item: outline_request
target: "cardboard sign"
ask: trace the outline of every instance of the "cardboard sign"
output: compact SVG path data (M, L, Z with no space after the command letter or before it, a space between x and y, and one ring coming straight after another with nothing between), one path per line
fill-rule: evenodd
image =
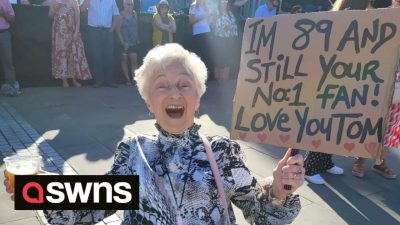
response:
M243 39L241 64L234 101L231 135L232 139L269 144L348 156L376 157L381 150L386 126L386 120L392 97L395 78L394 74L399 58L400 33L399 25L400 9L375 9L377 10L328 12L288 15L280 15L266 19L247 19Z

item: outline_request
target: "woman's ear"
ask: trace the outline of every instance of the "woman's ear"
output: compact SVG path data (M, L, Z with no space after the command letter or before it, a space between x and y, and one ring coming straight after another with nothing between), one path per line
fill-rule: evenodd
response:
M149 111L149 112L154 113L152 110L152 108L150 104L146 102L146 105Z
M200 97L197 101L196 106L196 111L199 111L200 105Z

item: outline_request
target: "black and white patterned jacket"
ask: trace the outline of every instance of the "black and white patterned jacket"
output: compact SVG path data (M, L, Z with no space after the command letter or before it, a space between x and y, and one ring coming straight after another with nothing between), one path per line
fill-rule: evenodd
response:
M167 132L158 126L159 134L154 136L138 136L121 143L117 150L114 163L107 175L140 175L140 197L139 210L125 210L123 225L140 224L176 225L176 214L179 213L183 219L184 224L197 225L220 224L224 225L223 208L220 201L216 185L205 150L202 140L198 132L200 126L195 124L182 135L174 135ZM290 195L282 207L274 207L269 203L267 193L251 173L245 164L238 144L230 139L219 136L207 137L210 142L223 182L226 195L232 203L241 209L247 221L252 224L259 224L274 225L291 223L298 214L301 207L298 195ZM96 210L91 211L77 210L44 210L45 214L50 224L61 225L84 224L93 224L114 213L114 211ZM235 218L231 206L229 211L231 224L235 224Z

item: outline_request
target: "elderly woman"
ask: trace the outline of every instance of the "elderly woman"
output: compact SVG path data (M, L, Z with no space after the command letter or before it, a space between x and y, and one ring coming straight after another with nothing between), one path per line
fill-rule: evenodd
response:
M200 99L206 88L205 84L207 71L203 62L194 54L173 43L156 47L149 51L142 65L136 72L137 87L150 112L155 115L158 134L153 136L136 136L120 144L109 175L140 175L140 191L139 210L129 210L124 213L124 224L235 224L235 218L232 210L231 202L240 208L249 222L253 224L290 224L300 211L299 196L293 193L304 181L304 170L302 166L302 155L290 156L290 150L278 164L273 173L273 178L261 185L251 173L243 161L240 146L228 138L217 136L202 137L199 133L200 125L194 124L194 115L200 104ZM50 224L76 224L92 224L115 212L113 211L74 211L44 210L45 214ZM291 185L291 190L286 190L283 185ZM224 209L224 203L229 203L229 210Z
M170 14L168 13L169 11L169 5L168 1L164 0L162 0L158 3L157 7L157 11L153 16L153 46L155 46L173 42L173 35L176 31L176 25L174 17Z

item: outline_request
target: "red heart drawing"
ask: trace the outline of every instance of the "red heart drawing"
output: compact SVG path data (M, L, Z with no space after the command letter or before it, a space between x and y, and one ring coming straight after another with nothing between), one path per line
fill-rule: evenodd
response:
M315 148L318 148L322 143L322 141L320 140L314 140L313 139L312 144Z
M290 139L290 135L279 135L280 140L284 143L285 143Z
M247 136L247 133L245 133L239 132L239 139L241 140L245 140Z
M257 134L257 138L262 142L265 142L263 141L267 139L267 134L265 133L259 133L261 134Z
M344 146L345 149L350 152L354 149L355 145L354 143L345 143Z
M372 143L366 143L365 142L364 147L367 151L372 157L375 157L377 153L377 149L376 148L377 144L374 142L370 142Z

